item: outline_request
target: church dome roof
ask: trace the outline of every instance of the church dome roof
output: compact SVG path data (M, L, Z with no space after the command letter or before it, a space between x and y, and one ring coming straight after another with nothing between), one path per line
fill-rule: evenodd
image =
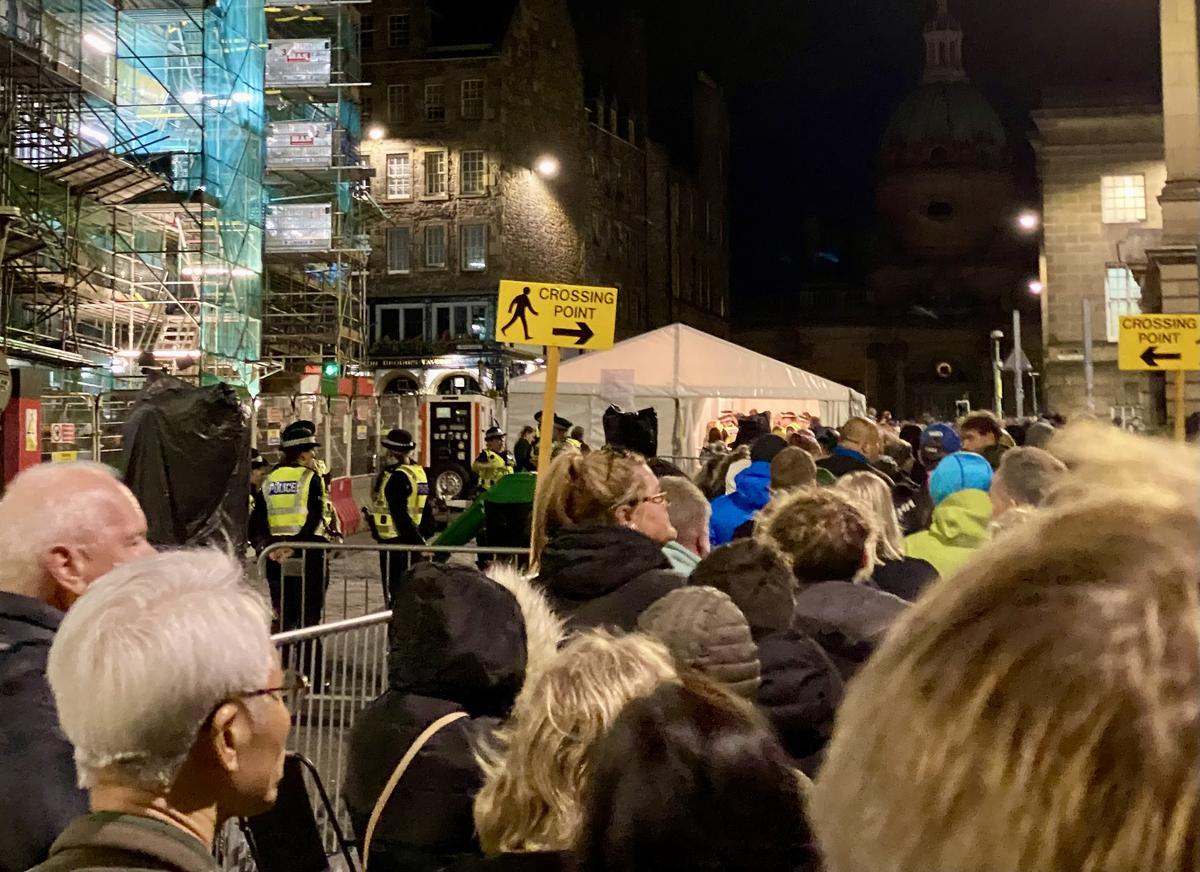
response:
M918 148L927 153L940 146L952 153L965 148L982 149L995 152L995 156L1000 156L1006 147L1007 137L1000 118L984 95L966 80L925 82L905 99L893 115L884 138L884 149L907 151Z

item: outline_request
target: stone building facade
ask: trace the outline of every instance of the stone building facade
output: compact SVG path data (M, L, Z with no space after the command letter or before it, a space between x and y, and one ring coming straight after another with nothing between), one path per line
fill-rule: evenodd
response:
M1133 100L1126 105L1070 106L1043 109L1033 113L1038 132L1034 140L1043 192L1044 258L1043 331L1046 403L1049 409L1068 415L1085 413L1139 420L1152 427L1165 423L1162 375L1119 371L1117 364L1117 318L1123 314L1158 310L1161 302L1143 291L1148 266L1147 253L1162 245L1163 211L1157 196L1167 182L1161 107ZM1089 400L1084 349L1084 300L1090 301L1093 371L1091 396Z
M364 150L376 172L370 192L377 205L368 286L373 359L382 389L439 391L447 375L472 388L502 387L505 372L519 371L536 350L514 353L494 343L495 297L500 279L553 280L619 287L618 338L680 319L725 336L728 307L728 257L725 179L704 156L695 160L696 172L682 168L677 158L647 138L647 120L621 108L616 98L587 94L585 65L571 12L565 0L497 0L480 19L479 5L452 0L375 0L362 32L365 76L368 80ZM720 89L702 78L696 85L697 124L699 152L727 150L728 124ZM673 201L706 204L712 227L719 222L721 233L705 236L695 224L671 224ZM708 267L688 273L670 268L676 255L689 267L693 256Z

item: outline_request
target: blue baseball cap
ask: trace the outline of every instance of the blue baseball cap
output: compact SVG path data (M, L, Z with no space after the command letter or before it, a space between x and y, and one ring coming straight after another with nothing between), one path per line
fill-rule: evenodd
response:
M960 451L943 458L929 479L929 491L935 505L938 505L953 494L967 490L989 491L993 477L993 471L988 461L980 455L973 453Z
M938 453L942 457L962 450L961 438L952 425L945 423L935 423L926 428L920 436L920 449Z

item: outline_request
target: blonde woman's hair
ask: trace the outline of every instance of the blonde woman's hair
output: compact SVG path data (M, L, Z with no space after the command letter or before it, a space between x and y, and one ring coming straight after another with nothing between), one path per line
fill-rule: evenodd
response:
M540 474L534 503L532 544L533 560L536 564L547 541L564 526L586 523L612 523L614 510L625 505L634 505L646 494L637 473L645 466L645 459L638 453L606 448L585 454L572 450L565 451L554 459L544 477Z
M845 492L823 487L811 487L797 490L772 500L759 516L754 527L754 537L773 544L784 554L799 582L806 583L836 580L863 580L874 567L878 534L871 512Z
M899 624L849 687L810 805L810 816L828 872L886 869L890 872L1059 870L1184 872L1200 868L1200 499L1200 453L1158 440L1127 436L1107 428L1069 429L1053 446L1072 470L1047 507L998 542L984 546L948 585L933 586Z
M870 510L878 530L878 538L875 555L878 560L885 562L903 560L906 554L906 547L890 489L879 476L873 473L863 471L849 474L838 480L836 488L852 496L865 508Z
M628 701L649 695L664 682L679 681L669 650L657 640L639 634L617 635L595 629L573 637L531 685L523 689L507 723L498 731L493 744L482 745L476 752L485 780L474 804L474 819L481 846L489 854L516 852L570 850L574 845L582 823L582 797L587 778L587 755L593 742L604 734Z

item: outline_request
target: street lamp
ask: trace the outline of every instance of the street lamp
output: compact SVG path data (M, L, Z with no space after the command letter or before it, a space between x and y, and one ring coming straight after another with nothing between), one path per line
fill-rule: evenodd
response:
M1027 210L1020 213L1017 218L1017 224L1020 229L1027 233L1031 233L1037 230L1040 226L1041 222L1041 218L1039 214L1031 210Z
M533 167L539 176L546 179L552 179L557 177L561 169L561 165L559 159L552 155L546 154L538 158Z
M1028 283L1029 292L1035 295L1039 295L1043 293L1044 289L1044 283L1038 279L1030 279Z
M1004 337L1004 333L999 330L993 330L990 335L992 342L992 361L993 377L994 411L997 418L1003 418L1003 397L1002 362L1000 344Z
M382 126L378 125L372 125L368 130L368 137L373 141L378 141L383 139L385 135L385 132Z

